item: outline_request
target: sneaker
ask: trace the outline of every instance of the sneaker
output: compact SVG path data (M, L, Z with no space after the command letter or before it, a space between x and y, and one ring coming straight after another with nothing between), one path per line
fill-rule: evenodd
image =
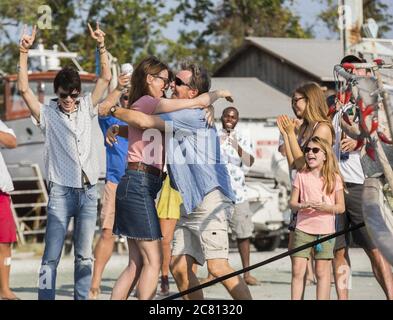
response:
M169 281L168 276L161 276L161 284L160 288L161 288L160 292L158 294L161 296L168 296L169 294Z

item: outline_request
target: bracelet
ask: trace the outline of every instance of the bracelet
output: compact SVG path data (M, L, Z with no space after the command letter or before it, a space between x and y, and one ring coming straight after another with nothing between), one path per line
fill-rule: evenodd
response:
M28 53L28 50L21 47L19 49L20 52L24 53Z

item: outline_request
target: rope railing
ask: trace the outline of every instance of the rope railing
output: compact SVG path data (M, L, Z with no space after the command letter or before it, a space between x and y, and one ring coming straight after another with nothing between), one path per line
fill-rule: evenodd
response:
M292 249L280 254L263 261L242 269L234 272L214 279L210 281L205 283L186 290L167 297L161 300L171 300L176 299L194 292L213 285L220 282L230 278L252 270L276 261L291 255L295 253L314 246L347 233L352 232L365 226L365 223L360 223L349 228L332 234L296 248Z

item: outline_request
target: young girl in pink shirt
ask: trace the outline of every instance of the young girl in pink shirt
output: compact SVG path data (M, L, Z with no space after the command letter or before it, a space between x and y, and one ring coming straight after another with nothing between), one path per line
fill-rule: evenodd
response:
M324 139L314 136L310 140L304 150L306 165L304 170L298 172L293 183L293 188L290 201L291 209L298 212L293 249L335 232L335 214L345 212L343 180L340 175L338 165L330 144ZM333 259L334 239L331 239L315 246L295 253L291 256L292 264L292 279L291 296L293 300L301 299L303 290L307 261L310 257L311 250L314 249L314 257L316 261L317 295L317 300L325 300L330 298L330 283L331 260Z

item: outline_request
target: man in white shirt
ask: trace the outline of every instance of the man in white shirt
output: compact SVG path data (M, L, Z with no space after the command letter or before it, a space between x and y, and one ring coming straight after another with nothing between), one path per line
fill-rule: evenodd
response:
M239 119L239 111L234 107L228 107L223 111L221 119L222 123L222 128L219 132L221 147L221 151L229 173L232 188L236 197L235 209L229 224L232 231L232 237L236 239L242 262L243 268L250 266L250 240L253 230L252 214L247 197L247 192L245 184L245 174L253 164L255 160L253 153L253 147L250 139L239 130L235 129ZM244 272L244 281L249 285L257 285L258 281L255 277L251 276L249 272Z
M9 281L11 262L11 246L13 242L16 242L16 229L10 205L11 203L9 193L14 190L12 180L2 155L0 152L0 300L16 300L18 299L9 287ZM12 129L8 128L0 119L0 147L15 148L17 144L15 135Z
M72 68L66 67L59 71L54 80L54 91L59 98L51 100L48 105L42 105L29 87L27 69L28 51L34 41L36 30L35 26L31 36L23 33L20 44L20 62L18 78L18 87L23 98L30 110L35 121L42 131L45 137L44 156L49 192L49 199L47 211L47 224L45 238L45 249L40 269L38 298L45 300L55 299L56 274L70 218L74 218L74 248L75 261L74 284L74 299L79 300L87 299L91 281L92 271L92 245L97 216L97 194L96 185L99 173L98 156L96 145L97 140L92 134L93 121L97 121L98 109L98 103L107 89L111 78L108 56L104 43L105 34L98 26L95 31L89 26L92 38L96 40L101 62L101 73L92 92L81 96L81 82L78 72Z

